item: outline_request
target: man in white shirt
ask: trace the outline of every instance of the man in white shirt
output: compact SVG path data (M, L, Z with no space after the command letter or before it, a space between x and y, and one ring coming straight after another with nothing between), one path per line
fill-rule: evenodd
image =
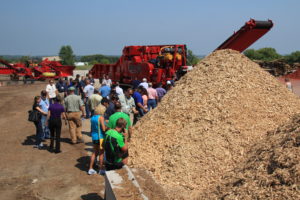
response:
M138 85L141 86L142 86L146 89L148 89L149 85L148 87L147 79L145 78L143 78L143 82Z
M48 96L50 104L52 104L54 97L55 99L57 95L57 91L58 92L53 80L49 80L49 83L46 87L47 96Z
M83 91L85 95L84 104L85 102L86 115L86 119L90 118L90 110L88 104L88 100L90 96L94 94L94 86L91 85L90 80L87 79L86 82L86 86L85 86Z
M111 78L110 80L108 75L105 75L103 80L102 81L102 85L104 85L104 84L110 87L111 87L112 83Z
M119 95L123 95L123 89L119 86L119 82L116 82L116 93Z

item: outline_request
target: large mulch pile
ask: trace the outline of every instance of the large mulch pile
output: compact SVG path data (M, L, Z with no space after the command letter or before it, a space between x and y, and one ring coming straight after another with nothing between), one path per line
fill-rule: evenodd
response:
M130 164L134 167L147 169L163 187L170 199L194 199L211 187L223 182L223 176L236 168L238 164L242 162L250 146L266 136L267 131L273 130L280 124L288 120L291 116L300 111L300 99L290 92L273 77L262 69L256 64L238 52L231 50L221 50L213 53L204 59L190 72L181 79L177 84L163 99L156 109L147 114L135 127L134 135L130 144Z
M266 138L253 146L250 151L248 157L243 164L227 176L223 178L225 183L216 187L211 191L209 190L201 195L200 199L250 199L300 199L300 115L296 115L290 122L274 131L270 132Z

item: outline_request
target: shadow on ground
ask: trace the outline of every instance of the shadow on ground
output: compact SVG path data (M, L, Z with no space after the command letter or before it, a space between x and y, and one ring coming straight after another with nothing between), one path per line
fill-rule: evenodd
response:
M31 136L27 136L26 138L22 143L22 145L35 145L36 143L36 138L35 140L36 136L34 135L29 135Z
M82 171L83 171L87 172L89 168L90 157L88 156L84 156L77 159L77 161L78 163L74 166L76 167Z
M103 198L96 193L91 193L83 195L81 197L82 200L104 200L104 198Z

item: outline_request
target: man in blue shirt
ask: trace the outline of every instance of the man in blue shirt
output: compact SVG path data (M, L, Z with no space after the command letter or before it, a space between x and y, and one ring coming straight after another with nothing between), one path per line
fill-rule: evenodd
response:
M101 95L103 98L107 98L109 95L111 91L111 88L105 84L102 84L101 88L99 90L101 94Z
M56 87L58 91L61 96L62 97L66 97L67 93L67 86L65 82L64 82L62 78L61 77L57 83L56 82Z
M48 109L50 104L49 103L49 99L47 97L47 92L44 90L42 90L41 93L41 100L39 104L42 110L46 113L48 113ZM41 138L45 139L49 139L50 137L50 132L48 126L46 125L47 119L47 115L42 115L41 120L43 132L43 137Z
M143 86L139 86L135 92L134 92L132 97L133 97L135 102L136 108L136 109L139 113L137 117L135 114L134 125L143 115L144 117L144 113L148 112L147 111L143 105L143 99L141 93L141 92L143 88Z

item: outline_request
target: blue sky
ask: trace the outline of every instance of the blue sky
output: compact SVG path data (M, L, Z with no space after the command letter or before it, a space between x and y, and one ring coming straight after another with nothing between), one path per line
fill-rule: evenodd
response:
M120 55L124 46L133 45L168 44L186 44L195 54L204 55L212 51L251 18L259 20L273 19L274 25L272 30L250 47L256 49L266 47L273 47L281 54L287 54L300 49L300 22L300 0L294 0L212 0L208 1L194 0L114 0L107 1L102 0L0 0L1 5L0 20L1 27L0 38L0 55L57 55L62 45L71 45L75 55L102 54L111 55Z

